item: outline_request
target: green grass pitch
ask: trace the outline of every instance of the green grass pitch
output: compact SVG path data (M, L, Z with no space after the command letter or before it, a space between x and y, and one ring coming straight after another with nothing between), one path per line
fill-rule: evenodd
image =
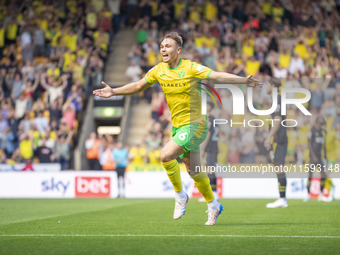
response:
M266 203L272 200L221 199L225 209L219 218L215 226L204 226L207 216L205 203L199 203L196 198L190 200L187 209L186 215L176 221L172 219L174 204L174 199L0 199L0 254L131 254L267 254L340 254L340 201L335 201L331 203L324 203L316 201L305 203L300 200L289 200L289 208L269 209L265 208Z

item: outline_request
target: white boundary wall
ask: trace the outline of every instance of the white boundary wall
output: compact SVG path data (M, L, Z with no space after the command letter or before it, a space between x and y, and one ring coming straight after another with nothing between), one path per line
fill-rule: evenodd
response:
M67 198L90 197L105 197L116 198L118 194L117 176L115 171L62 171L60 172L0 172L0 198ZM174 198L174 190L165 172L152 171L144 172L131 172L126 172L125 185L125 196L128 198ZM218 183L219 195L224 198L279 198L277 178L221 178ZM287 199L304 199L307 193L306 188L307 178L287 178ZM190 197L196 197L198 193L194 185L193 181L186 172L181 172L183 187ZM335 187L334 195L336 199L340 199L340 178L333 178L332 180ZM312 190L313 194L318 194L319 190L319 182L315 179L312 184Z
M115 198L118 196L117 181L117 177L116 172L73 171L64 171L66 172L46 173L38 173L20 172L22 173L10 172L0 173L0 198L65 198L88 197L108 197Z

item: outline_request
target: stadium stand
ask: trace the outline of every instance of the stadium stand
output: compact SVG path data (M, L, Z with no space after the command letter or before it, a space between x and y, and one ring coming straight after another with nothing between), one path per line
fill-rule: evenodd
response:
M0 67L1 71L0 86L1 113L0 120L0 147L1 163L46 162L59 162L63 169L73 169L73 159L72 149L77 145L78 131L83 119L83 112L87 103L88 96L92 93L93 84L101 80L105 61L107 56L109 39L113 34L112 27L113 14L108 10L108 5L103 1L75 1L69 0L64 2L48 1L10 1L1 5L0 20Z
M46 146L52 151L50 161L68 162L65 167L73 168L73 155L56 157L56 146L62 134L66 140L73 129L70 148L74 148L77 144L85 108L94 85L98 85L103 78L103 73L109 50L109 42L122 26L135 30L137 40L127 56L131 64L125 74L132 80L142 77L149 69L160 61L159 40L167 31L178 31L184 37L183 57L203 64L219 71L225 71L241 75L253 74L259 78L269 75L285 80L284 86L308 88L313 95L307 108L315 115L320 113L326 116L328 133L327 146L332 153L329 161L339 161L340 99L340 29L339 4L334 1L250 1L141 1L138 5L133 1L67 1L63 3L39 1L10 1L8 5L1 6L0 44L1 74L0 158L2 163L21 162L29 160L40 162L37 150L46 141ZM166 102L159 86L155 85L133 101L132 105L145 105L152 112L145 132L139 134L140 142L147 151L145 162L157 161L158 149L169 139L171 128ZM227 127L221 135L219 162L265 162L267 156L261 143L267 132L266 127L255 130L231 129ZM304 123L298 128L289 130L288 162L308 161L307 135L311 123ZM230 94L222 92L223 114L230 114ZM290 108L287 115L302 119L301 112ZM263 102L254 101L256 108L264 107ZM33 146L33 151L22 152L25 147ZM255 148L244 154L244 146ZM243 142L236 144L237 137L245 137ZM124 145L134 146L130 141Z

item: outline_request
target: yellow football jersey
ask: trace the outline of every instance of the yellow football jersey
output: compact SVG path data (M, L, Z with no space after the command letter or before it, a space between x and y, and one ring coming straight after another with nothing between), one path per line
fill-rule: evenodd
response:
M148 153L149 161L150 164L161 164L160 158L161 152L160 150L155 150L153 151L152 151Z
M178 128L193 123L199 123L205 119L201 114L201 105L200 86L199 81L201 80L208 79L212 70L207 67L191 61L181 59L177 67L173 68L169 68L167 63L162 62L152 68L145 76L145 80L152 85L158 81L164 93L170 110L172 123L174 127Z
M145 148L141 147L132 147L129 152L133 159L132 158L131 164L139 165L144 164L144 157L145 157L147 153Z
M280 54L279 57L279 61L282 68L288 68L289 66L291 57L290 54Z

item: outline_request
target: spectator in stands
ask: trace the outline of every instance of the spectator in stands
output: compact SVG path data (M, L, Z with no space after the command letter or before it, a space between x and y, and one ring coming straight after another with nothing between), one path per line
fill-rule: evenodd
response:
M141 79L142 69L137 64L136 60L132 60L130 65L127 69L125 73L125 74L128 78L130 82L135 82ZM133 95L134 98L138 103L139 99L139 94L135 94L137 95Z
M3 164L7 163L7 157L2 149L0 147L0 163Z
M241 149L241 145L239 141L238 136L232 135L228 145L229 152L228 150L228 163L233 164L239 164L241 161L241 154L242 150Z
M87 139L85 144L86 152L87 159L89 160L89 164L90 170L101 170L101 167L99 163L99 155L100 141L97 137L96 133L94 132L93 132L89 135L91 136Z
M129 154L127 149L123 147L123 143L122 142L118 142L116 147L114 148L113 153L113 159L116 163L116 170L118 178L118 187L119 197L125 197L125 190L124 179L126 167L127 167L128 159Z
M116 169L116 163L113 156L114 142L112 137L110 136L106 136L105 143L102 143L99 156L100 158L100 163L102 167L102 171L103 170L111 171Z
M134 27L134 29L136 32L137 36L137 40L138 44L142 45L143 44L147 41L147 36L149 24L149 17L147 16L143 17L145 18L140 18Z
M42 111L40 111L39 113L38 111L36 118L34 120L35 125L36 123L37 128L40 133L41 134L45 134L45 131L48 126L48 120L44 115Z
M132 147L129 152L129 159L131 162L131 164L137 164L135 165L145 164L147 161L147 152L143 145L142 147L141 145L141 141L137 141L135 145L135 146Z
M30 110L32 106L33 102L33 95L35 91L38 86L40 78L38 73L37 72L34 76L34 82L33 84L31 79L30 81L27 76L25 76L24 81L23 93L25 98L26 100L27 98L27 110Z
M32 138L33 145L33 149L35 149L38 145L40 139L42 135L38 129L37 125L34 123L33 122L32 129L28 131L29 134Z
M76 112L80 111L82 108L82 89L79 84L76 83L76 84L71 87L71 91L68 93L67 97L67 101L72 103L71 104L73 105Z
M321 108L323 101L323 91L321 89L321 84L316 81L315 84L315 85L311 92L311 103L310 101L312 108L313 108L319 111Z
M3 137L1 138L3 147L2 148L4 149L6 157L9 158L10 158L15 149L15 143L16 139L15 134L11 129L10 127L7 127L5 132L4 133Z
M47 108L46 107L45 105L46 105L42 99L42 97L39 97L33 104L31 109L29 110L32 112L36 112L43 111Z
M153 41L157 41L159 37L159 33L158 24L156 21L151 21L150 26L150 28L148 34L148 38L149 38Z
M46 140L46 145L49 149L50 148L53 152L55 148L56 138L57 140L57 133L55 131L51 130L51 128L49 127L47 128L46 129L45 136L44 136Z
M21 121L20 120L19 127L23 132L27 132L31 129L33 122L30 118L30 116L29 112L25 112L24 117Z
M8 127L8 123L6 117L4 117L1 113L0 118L0 132L3 133L5 132Z
M297 52L294 52L293 59L292 57L290 62L289 69L289 73L292 74L296 74L294 73L299 72L303 74L305 71L305 67L304 63L302 59Z
M251 129L246 127L246 131L241 135L241 139L242 147L241 154L240 163L246 164L250 164L255 163L255 149L254 151L255 146L254 133Z
M142 58L142 47L139 45L134 45L130 51L128 55L129 56L129 60L131 61L135 60L138 66L141 66Z
M10 89L11 89L9 84L8 81L8 74L5 68L1 68L0 73L0 89L2 92L4 97L6 98L8 97L10 93Z
M59 129L56 125L55 127L56 124L52 123L51 126L52 124L52 129L53 131L57 131L57 137L61 136L62 134L66 138L69 133L70 129L68 127L66 123L66 120L62 118L63 119L60 119Z
M19 122L15 115L15 110L12 108L10 108L8 112L7 118L8 124L8 126L15 136L17 134L18 130Z
M281 79L286 79L287 77L287 70L283 68L282 67L280 63L279 62L275 62L277 63L271 64L271 66L273 77Z
M23 47L22 52L22 57L23 61L28 61L32 62L34 59L34 49L32 45L33 44L27 44Z
M62 84L60 87L57 80L56 82L52 76L50 76L49 75L48 80L46 83L46 78L47 74L45 71L41 76L41 85L47 92L48 93L49 105L51 105L58 97L62 97L63 95L63 90L66 89L67 85L68 85L67 80L67 76L65 75L61 76Z
M20 151L19 151L22 158L27 161L33 158L33 136L28 133L25 133L21 135L19 139L20 139L19 145Z
M28 80L34 80L35 78L35 70L33 64L33 62L28 60L26 62L25 60L25 65L22 67L21 72L25 77L27 77Z
M45 31L41 28L39 24L36 24L33 33L34 37L33 38L34 52L34 56L38 56L41 57L45 55Z
M24 97L26 96L22 92L17 100L15 100L15 116L19 119L20 119L24 116L25 112L27 109L28 103L28 99Z
M62 115L62 112L61 105L58 100L55 100L49 108L50 123L52 123L52 121L56 121L57 122L61 119Z
M89 5L86 11L86 29L88 29L94 31L97 24L97 14L95 8L91 5L90 7Z
M73 131L70 131L67 136L63 135L59 135L55 147L55 153L57 162L61 165L61 170L65 170L68 168L69 164L70 157L71 141L73 135Z
M134 24L136 20L136 13L138 9L138 1L136 0L128 0L127 3L127 13L128 21L130 24Z
M147 149L147 151L152 151L154 149L160 148L162 139L160 138L162 138L160 133L151 133L146 137L145 142Z
M148 163L151 164L161 164L160 156L161 154L160 147L156 148L153 148L148 154Z
M62 108L63 114L63 118L65 121L67 129L68 128L73 129L75 125L76 117L76 113L74 105L71 102L73 98L74 97L70 97L65 103Z
M44 137L39 141L39 145L35 151L35 155L38 159L40 164L41 163L50 163L54 162L55 158L55 155L53 154L53 150L47 146L46 145L46 137Z
M125 75L129 78L130 82L135 82L139 80L140 80L142 71L140 67L137 64L136 60L132 60L130 65L127 69Z
M14 100L18 99L21 94L23 90L23 85L22 76L18 71L15 75L14 81L12 86L11 95L12 99Z

